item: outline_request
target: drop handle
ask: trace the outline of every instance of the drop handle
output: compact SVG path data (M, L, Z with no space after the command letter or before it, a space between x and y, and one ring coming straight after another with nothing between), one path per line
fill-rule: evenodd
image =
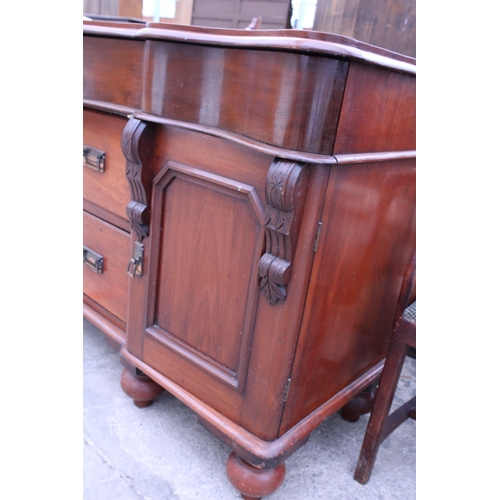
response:
M143 267L143 263L144 245L136 241L134 247L134 256L129 260L127 268L127 274L132 278L138 276L142 276Z
M142 273L142 259L140 258L131 258L128 264L127 271L128 275L133 278L137 275L140 276Z

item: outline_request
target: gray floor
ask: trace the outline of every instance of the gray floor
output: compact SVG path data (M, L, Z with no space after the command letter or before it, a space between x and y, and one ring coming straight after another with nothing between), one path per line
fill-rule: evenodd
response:
M84 344L83 407L84 500L236 500L241 498L228 481L225 472L228 449L199 424L194 413L166 392L150 407L142 410L135 407L120 388L119 379L122 368L118 353L106 343L101 332L84 320L83 337ZM273 494L265 498L272 500L388 500L392 499L409 500L416 497L416 423L412 420L405 421L381 446L370 481L364 487L353 480L353 474L368 419L365 415L356 423L346 423L335 413L312 433L309 442L288 459L286 477L282 486ZM407 358L395 399L395 404L407 399L415 393L415 361Z

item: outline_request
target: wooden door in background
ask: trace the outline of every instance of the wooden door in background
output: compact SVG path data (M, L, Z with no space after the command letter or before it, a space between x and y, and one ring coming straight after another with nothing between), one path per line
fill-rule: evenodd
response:
M246 28L254 17L262 17L261 26L262 29L279 29L291 27L289 25L291 14L291 0L269 0L265 1L251 0L194 0L191 24L198 26L232 28L242 29Z
M313 30L333 33L350 37L403 54L413 57L416 57L416 0L372 0L368 1L356 0L317 0L317 6Z
M92 14L106 16L115 16L133 18L142 18L142 0L84 0L83 5L83 14Z

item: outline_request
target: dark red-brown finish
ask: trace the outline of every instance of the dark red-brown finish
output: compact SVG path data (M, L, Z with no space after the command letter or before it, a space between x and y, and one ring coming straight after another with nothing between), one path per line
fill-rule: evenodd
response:
M84 209L128 231L130 227L127 220L126 207L131 196L125 175L125 160L121 148L121 138L124 127L127 123L127 119L123 117L100 112L89 109L84 109L84 119L83 144L105 152L105 163L103 172L99 172L88 167L84 167L83 176L83 189Z
M357 422L361 416L372 411L377 385L376 383L368 387L355 397L350 400L341 410L341 415L344 420L351 422Z
M395 321L394 329L387 355L386 361L377 392L372 413L369 420L354 476L356 480L362 484L366 484L370 478L380 444L400 425L409 418L416 419L416 395L411 399L389 414L405 358L410 348L416 349L416 322L406 318L403 314L404 309L413 303L416 299L416 255L414 254L408 267L402 287L398 305L398 314Z
M96 273L87 266L83 266L84 293L87 297L98 303L119 320L126 322L127 296L127 278L122 271L127 266L128 255L129 234L121 229L84 211L83 224L83 244L94 252L102 256L104 261L102 273Z
M143 109L149 113L187 122L196 123L234 132L276 146L324 154L331 154L347 71L347 63L334 59L288 53L189 45L172 42L147 41Z
M84 51L86 59L83 68L83 99L91 99L136 108L140 108L142 88L143 42L131 39L117 39L109 38L104 40L99 37L88 36L84 38Z
M129 116L121 136L125 180L130 192L124 207L131 235L121 247L133 259L138 245L144 245L140 275L126 278L129 284L111 293L126 296L126 344L120 351L129 371L136 369L188 405L204 425L234 451L228 462L228 476L244 498L259 498L273 492L285 477L284 460L307 441L310 431L378 380L390 338L405 267L415 247L414 60L349 39L314 32L204 29L150 23L144 28L89 22L85 24L84 61L86 89L100 89L85 95L86 116ZM111 336L108 306L86 299L86 316ZM130 57L124 68L103 74L109 56L122 51ZM85 121L95 136L113 134L108 120ZM103 197L91 209L113 225ZM133 66L126 91L122 77Z
M414 150L416 146L416 93L415 80L396 72L392 72L376 67L370 67L356 63L350 63L349 78L346 86L343 110L339 123L335 145L333 154Z
M392 329L393 320L405 267L415 247L415 163L411 160L354 165L334 168L330 172L322 220L321 242L314 262L299 340L296 350L298 362L294 364L291 380L289 403L285 409L281 432L288 430L320 404L326 401L342 387L359 376L377 361L385 357Z
M241 492L241 496L246 500L258 500L265 496L274 492L284 481L286 470L285 464L281 464L271 469L257 468L252 466L244 461L233 452L230 455L227 462L227 474L229 479L233 486Z
M125 367L122 372L120 381L122 389L127 395L133 399L135 406L142 408L150 406L156 397L157 397L163 392L163 388L147 377L139 374L133 373Z

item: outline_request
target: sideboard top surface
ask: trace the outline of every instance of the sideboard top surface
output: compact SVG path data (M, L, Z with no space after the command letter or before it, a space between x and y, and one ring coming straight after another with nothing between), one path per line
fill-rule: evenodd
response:
M415 150L415 59L338 35L300 30L249 30L217 29L150 23L141 28L133 23L100 22L84 22L84 97L88 105L104 103L127 115L142 113L141 119L188 128L238 141L242 138L246 145L256 149L274 148L271 155L317 163L336 163L338 154ZM365 123L378 125L367 137L357 132ZM346 106L346 91L349 98Z
M305 30L282 29L278 30L244 30L220 28L210 28L149 22L146 26L139 27L134 23L117 23L102 21L83 21L83 32L88 35L130 37L148 40L157 39L175 41L185 43L271 50L280 50L296 52L319 54L326 56L343 58L355 61L361 61L411 74L416 74L416 62L415 58L401 54L348 37L334 34Z

